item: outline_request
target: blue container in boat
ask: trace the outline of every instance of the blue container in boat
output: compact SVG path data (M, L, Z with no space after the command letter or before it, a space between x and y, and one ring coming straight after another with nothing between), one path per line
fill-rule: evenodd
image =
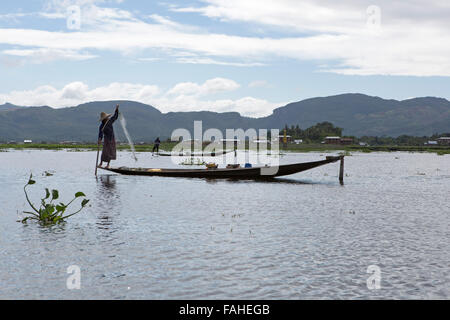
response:
M246 163L245 166L245 168L252 168L252 164L248 163Z

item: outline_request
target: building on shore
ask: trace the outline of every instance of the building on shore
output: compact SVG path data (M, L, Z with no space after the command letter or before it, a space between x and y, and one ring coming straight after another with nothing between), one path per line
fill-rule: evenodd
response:
M340 144L343 145L349 145L353 144L353 139L351 138L341 138L340 140Z
M329 137L325 137L324 142L326 144L337 144L337 145L341 144L341 138L337 136L327 136Z
M284 135L280 135L278 136L279 140L280 143L284 143L284 138L285 136ZM290 135L286 135L286 141L288 143L290 143L292 141L292 137Z
M450 145L450 137L441 137L437 139L438 144L441 145Z
M353 139L351 138L343 138L336 136L329 136L324 139L324 143L326 144L345 145L349 145L353 144Z

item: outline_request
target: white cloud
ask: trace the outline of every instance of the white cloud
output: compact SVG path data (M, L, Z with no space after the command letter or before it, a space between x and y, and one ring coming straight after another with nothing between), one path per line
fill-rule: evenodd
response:
M208 17L218 19L224 21L239 21L255 23L274 26L287 30L293 28L297 31L306 31L347 32L357 23L364 23L364 13L361 8L359 9L343 4L337 5L329 0L327 6L325 1L271 0L262 1L256 0L208 0L204 1L207 5L199 7L185 7L173 8L172 11L183 12L196 12ZM335 10L340 7L341 10Z
M257 62L248 62L250 63L242 62L237 62L221 61L209 58L199 57L182 57L174 59L178 63L198 64L217 65L231 66L238 67L248 67L263 66L267 64L265 64Z
M85 84L81 82L73 82L64 87L61 93L60 98L64 100L67 100L82 101L86 100L88 92L88 86Z
M60 89L47 85L38 87L32 90L14 91L8 93L0 94L0 105L9 102L17 105L32 106L39 106L46 105L57 108L73 106L92 101L127 100L136 101L152 105L163 112L178 111L204 111L227 112L235 111L247 116L256 117L270 115L273 109L285 103L273 103L266 100L252 97L245 97L237 99L222 99L214 100L210 97L217 93L233 91L241 87L234 80L220 78L214 78L206 81L202 84L187 82L178 84L164 92L157 85L150 85L127 83L115 83L91 89L87 84L78 81L70 83Z
M287 103L275 103L262 99L251 97L245 97L238 99L201 100L194 96L181 95L170 100L166 97L156 100L154 105L165 112L188 111L202 111L225 112L237 112L244 116L254 117L258 117L270 115L274 109Z
M6 14L0 14L0 21L9 21L18 22L20 18L24 18L25 17L30 16L30 14L24 13L8 13Z
M185 32L187 31L192 32L200 32L202 28L200 28L193 26L186 25L178 23L172 20L167 17L164 17L157 14L153 14L148 17L158 24L175 30L181 30Z
M450 26L448 16L450 12L450 3L446 0L417 0L401 1L381 0L376 1L368 0L348 0L344 1L326 0L268 0L264 1L254 0L200 0L206 5L195 7L188 7L172 6L170 10L180 12L196 12L208 17L225 21L238 21L276 27L301 32L309 31L316 32L350 34L358 31L366 25L367 17L366 9L370 6L375 5L381 9L383 23L391 25L395 22L405 22L413 24L418 24L425 21L432 24Z
M105 5L113 1L76 0L53 1L49 2L47 15L61 13L67 5L76 3L83 6L82 29L77 32L52 31L25 29L0 29L0 44L13 47L6 49L9 54L17 53L19 57L27 50L46 52L55 59L69 59L74 60L94 58L90 50L111 51L127 54L153 49L170 52L167 58L179 63L214 64L236 66L260 66L281 58L313 61L319 65L328 65L318 71L365 75L381 75L450 76L450 18L450 5L443 0L397 2L380 0L376 3L381 9L381 26L377 32L367 27L367 8L372 2L351 0L343 2L331 0L274 0L268 1L212 0L204 1L207 5L194 8L172 8L172 10L197 12L210 18L225 21L237 21L269 29L276 28L283 30L285 36L267 37L212 33L188 25L184 25L159 15L152 15L153 24L138 18L129 11L113 8L98 7L99 2ZM193 55L176 56L177 52L188 53ZM38 61L47 62L42 56Z
M36 49L16 49L6 50L2 51L3 54L13 56L25 58L27 62L36 63L41 63L64 59L65 60L74 60L78 61L92 59L99 56L84 52L73 50L58 49L46 48L38 48Z
M19 105L30 106L39 106L46 105L58 108L72 106L91 101L120 100L127 100L146 101L159 94L160 90L156 85L148 85L125 83L112 83L106 86L90 89L84 82L72 82L60 89L47 85L38 87L32 90L17 91L13 91L9 93L0 94L0 104L8 102Z
M205 83L200 85L196 83L191 82L187 82L179 83L166 93L169 95L182 95L203 96L223 92L232 91L237 89L241 86L234 81L229 79L220 78L208 79Z

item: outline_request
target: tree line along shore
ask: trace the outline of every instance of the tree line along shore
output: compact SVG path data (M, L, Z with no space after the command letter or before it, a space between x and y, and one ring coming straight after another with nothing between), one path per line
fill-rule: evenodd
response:
M349 145L315 144L316 143L301 144L289 143L285 145L280 143L280 150L284 152L331 152L335 151L356 152L370 153L371 152L431 152L440 155L450 154L450 146L419 146L381 145L371 146ZM55 144L35 144L0 144L0 151L5 152L9 150L28 150L32 149L41 150L65 150L73 152L96 151L98 147L97 144L75 144L71 145ZM168 152L172 151L179 142L161 142L160 149ZM136 152L152 152L153 144L145 144L135 145ZM126 144L119 144L117 147L118 150L127 151L132 149ZM244 148L248 149L248 142Z
M297 126L285 127L280 130L280 136L271 138L269 130L269 135L265 141L275 141L279 138L279 146L280 150L288 152L323 152L330 151L365 152L394 152L398 151L409 152L433 152L441 155L450 154L450 133L436 134L429 136L418 137L403 135L396 137L368 137L342 136L343 129L335 126L329 122L322 122L303 130ZM9 149L17 149L15 150L30 149L60 150L65 149L71 151L76 151L97 150L98 144L86 142L84 143L67 141L58 143L50 143L46 142L34 143L30 140L25 140L24 142L16 143L0 143L0 151L5 151ZM151 152L153 148L153 142L140 142L135 145L136 152ZM169 152L179 143L168 139L161 142L160 149ZM130 150L130 146L125 141L118 141L117 150ZM237 148L249 150L250 144L246 140L245 143L241 143ZM446 139L444 144L438 143L439 139ZM267 149L271 150L271 143L266 143ZM202 147L206 147L211 142L204 142ZM224 149L229 148L224 145ZM264 139L260 142L264 143Z

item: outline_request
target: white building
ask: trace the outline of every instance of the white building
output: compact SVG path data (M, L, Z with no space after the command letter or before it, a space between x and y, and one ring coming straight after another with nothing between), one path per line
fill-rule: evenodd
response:
M443 145L450 145L450 137L441 137L437 139L438 143L438 144Z

